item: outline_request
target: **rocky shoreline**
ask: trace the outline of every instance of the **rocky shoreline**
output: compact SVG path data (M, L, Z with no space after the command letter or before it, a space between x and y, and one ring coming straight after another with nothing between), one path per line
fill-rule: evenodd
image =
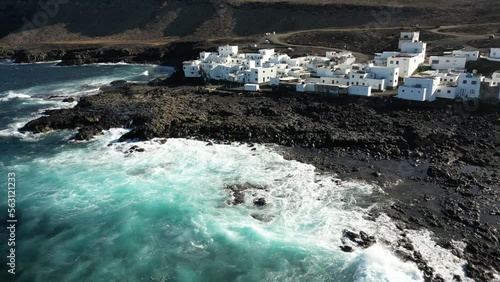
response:
M103 63L116 63L123 62L133 64L154 64L172 66L176 66L181 65L183 60L190 58L196 57L202 49L197 47L201 42L189 41L179 41L156 47L116 46L112 47L98 46L75 45L61 46L37 46L18 49L9 48L5 49L0 47L0 60L10 60L16 63L31 63L51 61L62 61L57 65L64 66L70 66Z
M453 249L452 240L464 241L467 245L465 252L454 251L468 262L466 273L477 281L492 281L492 271L500 272L500 150L500 113L498 106L440 102L432 103L411 103L388 98L327 97L315 95L275 93L242 93L210 91L202 87L188 86L172 87L173 82L158 80L145 85L116 82L95 96L82 97L74 109L48 110L45 116L28 123L21 131L38 133L61 129L78 129L75 140L88 140L108 129L115 127L128 127L132 130L120 139L147 140L154 138L193 138L210 142L228 143L235 141L250 143L271 143L281 145L282 154L288 158L315 165L319 171L334 172L344 179L361 179L382 185L392 203L373 212L383 212L400 222L403 230L407 228L427 228L438 234L440 245ZM444 281L420 260L428 281ZM415 253L404 258L419 262L419 254ZM259 199L259 204L265 204L265 199ZM357 236L347 233L355 240Z

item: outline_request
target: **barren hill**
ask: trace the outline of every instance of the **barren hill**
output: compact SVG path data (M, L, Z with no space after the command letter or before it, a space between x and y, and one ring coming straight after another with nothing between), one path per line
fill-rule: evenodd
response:
M93 38L135 39L186 38L204 39L229 36L260 34L273 31L280 32L335 27L397 27L414 24L425 25L438 25L486 22L500 22L500 9L494 0L421 1L401 0L386 1L380 0L254 0L114 0L78 0L74 1L62 0L5 0L0 3L0 34L3 44L15 45L32 42L66 41ZM23 28L30 30L21 37L19 32Z

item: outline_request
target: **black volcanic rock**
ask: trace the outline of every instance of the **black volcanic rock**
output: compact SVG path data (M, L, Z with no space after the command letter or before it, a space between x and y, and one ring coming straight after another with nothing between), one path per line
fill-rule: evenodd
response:
M115 127L130 127L131 131L119 140L148 140L154 138L193 138L207 142L226 143L237 141L249 143L271 143L283 145L285 157L313 164L319 169L343 174L345 178L359 178L379 183L386 194L385 198L395 199L392 204L378 205L380 210L410 228L428 228L444 240L463 240L469 247L462 257L469 263L468 272L475 279L487 281L492 279L491 269L500 270L500 257L498 252L499 226L497 211L500 198L500 112L497 106L481 104L477 110L465 114L452 102L416 103L387 98L329 97L318 95L275 93L250 94L210 91L201 87L172 87L166 79L162 86L140 85L117 83L113 86L104 87L99 95L82 97L75 108L47 111L44 116L27 124L21 131L44 132L51 130L80 128L76 139L88 140L100 132ZM231 196L230 205L238 205L246 202L245 195L247 191L267 188L248 184L233 184L226 187ZM347 238L362 247L369 247L376 241L366 233L346 233ZM350 164L339 164L338 156L354 159ZM432 276L434 272L422 263L421 269ZM384 187L384 181L391 181L391 185Z

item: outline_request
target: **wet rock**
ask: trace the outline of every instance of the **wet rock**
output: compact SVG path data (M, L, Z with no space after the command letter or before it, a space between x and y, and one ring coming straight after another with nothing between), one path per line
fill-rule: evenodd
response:
M254 199L253 204L254 202L254 205L258 207L262 207L266 206L267 202L266 202L265 198L257 198L259 199Z
M500 108L495 105L484 105L464 117L448 108L452 102L440 101L429 103L408 102L388 98L363 100L357 97L325 97L318 95L283 93L264 93L257 95L215 91L189 86L172 87L125 84L124 87L111 86L95 96L81 98L75 108L47 111L43 117L28 123L19 131L39 133L52 130L80 128L77 139L87 140L104 130L123 126L132 120L131 131L118 140L149 140L155 138L189 138L226 144L241 142L261 144L268 143L280 144L288 147L288 158L315 165L317 169L338 173L342 179L376 180L384 185L393 170L389 166L396 160L419 164L398 178L397 184L391 183L384 191L388 195L376 199L396 204L381 203L379 209L408 228L428 228L441 238L463 237L463 241L476 247L477 251L465 252L464 258L478 269L469 273L476 280L489 281L491 269L500 269L500 257L495 253L500 235L493 228L499 229L498 208L495 204L499 189L500 157L498 151ZM91 61L98 50L80 51L68 55L68 61L81 62ZM230 204L244 204L246 188L227 188L231 195ZM369 246L375 241L358 233L360 245ZM135 56L126 52L106 52L102 56ZM352 160L341 165L342 158ZM379 177L373 171L385 173ZM184 79L177 77L179 83Z
M355 251L354 250L353 248L349 246L343 245L344 246L340 246L340 249L344 252L350 253Z
M348 230L343 230L343 237L346 238L355 243L359 246L363 248L368 248L372 246L372 245L376 243L376 240L374 236L369 236L366 232L362 231L359 232L359 234Z
M268 215L256 214L251 214L251 217L257 220L264 222L271 222L273 219L273 217Z
M101 128L94 126L88 126L81 128L78 132L74 137L75 140L80 141L88 141L95 137L95 136L103 134L102 133L102 128Z
M225 189L230 191L232 198L233 199L228 200L228 204L233 205L237 205L241 204L245 202L245 192L249 190L266 190L267 188L263 186L251 184L249 183L240 183L236 184L232 184L225 187Z
M70 98L63 99L62 101L66 103L72 103L76 101L75 98L70 97Z
M140 147L136 145L132 146L129 150L128 149L126 153L128 154L137 153L145 152L145 149Z

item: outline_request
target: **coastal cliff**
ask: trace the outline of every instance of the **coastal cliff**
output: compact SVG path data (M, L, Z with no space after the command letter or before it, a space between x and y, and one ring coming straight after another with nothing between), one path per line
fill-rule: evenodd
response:
M154 138L193 138L210 142L272 143L282 145L283 153L289 158L313 164L320 170L332 171L348 178L360 178L384 185L401 177L404 182L385 190L392 203L379 209L412 228L426 227L438 234L442 246L450 247L450 240L465 240L468 248L459 255L468 261L467 273L482 282L492 279L491 269L500 270L498 247L500 235L497 228L499 192L500 154L494 149L500 147L500 112L492 106L481 105L473 111L461 104L425 103L411 103L389 99L368 99L348 97L326 97L317 95L272 93L264 94L241 94L230 92L213 92L201 87L164 87L157 81L145 86L116 82L95 96L81 98L76 108L46 111L46 116L30 122L20 131L37 133L60 129L78 129L75 140L89 140L105 130L115 127L127 127L131 130L119 140L148 140ZM432 277L432 270L422 269Z

